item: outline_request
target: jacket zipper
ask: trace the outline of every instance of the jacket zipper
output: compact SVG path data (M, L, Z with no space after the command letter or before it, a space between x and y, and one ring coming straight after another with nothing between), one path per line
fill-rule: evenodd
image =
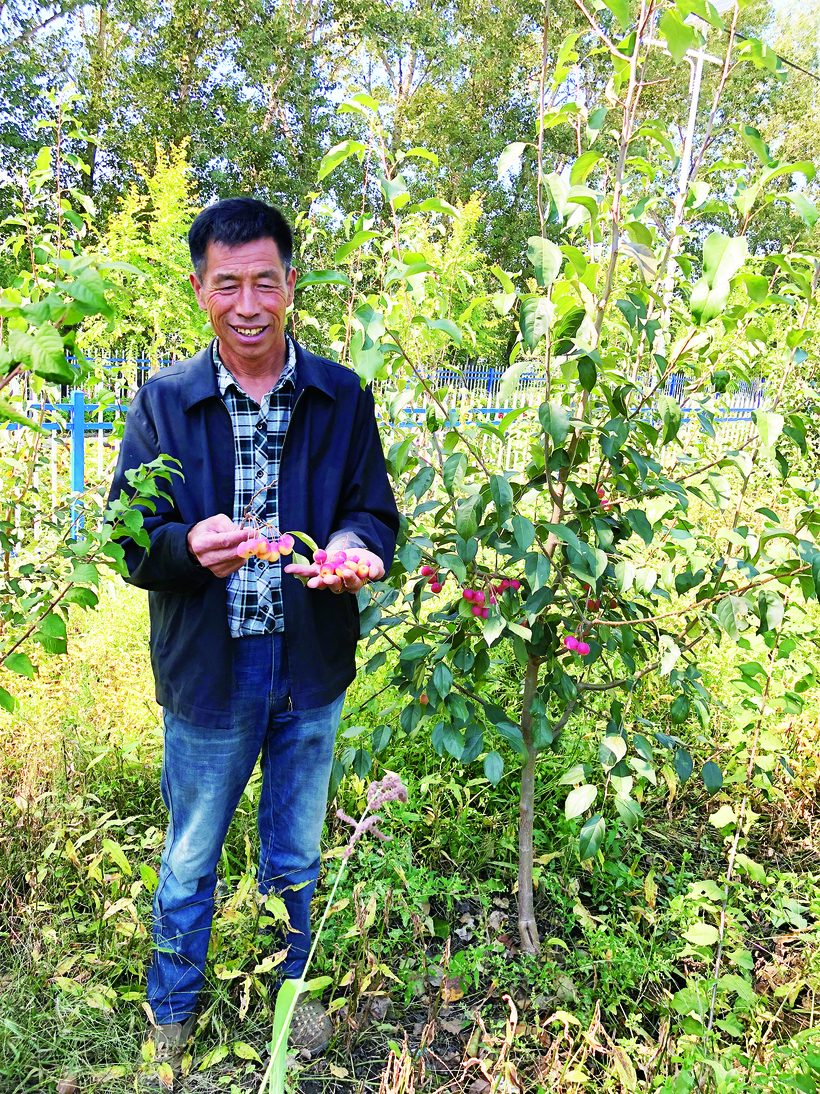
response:
M282 476L282 466L285 454L288 435L294 415L304 392L304 388L297 396L294 402L288 422L282 444L276 483L276 488L278 492ZM289 691L288 698L288 710L293 711L292 691ZM284 644L287 649L287 629L283 629L283 638ZM288 664L290 673L290 652L288 649ZM277 498L277 512L279 509L279 498Z

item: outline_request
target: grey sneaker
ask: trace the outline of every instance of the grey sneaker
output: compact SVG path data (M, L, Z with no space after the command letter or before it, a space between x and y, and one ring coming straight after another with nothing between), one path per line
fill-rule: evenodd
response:
M142 1092L167 1092L173 1090L180 1075L183 1058L195 1023L195 1015L193 1014L183 1023L175 1023L152 1026L152 1038L154 1046L154 1056L146 1071L141 1077L138 1089Z
M292 1018L288 1038L288 1047L293 1050L309 1053L313 1057L325 1051L330 1043L333 1031L330 1018L320 1001L311 997L309 993L304 993L297 1001Z

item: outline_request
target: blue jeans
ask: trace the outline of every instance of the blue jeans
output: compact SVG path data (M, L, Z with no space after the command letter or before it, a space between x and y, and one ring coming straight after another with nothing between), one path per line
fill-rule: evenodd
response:
M154 903L154 952L148 975L147 996L157 1024L182 1022L192 1013L203 982L213 914L216 868L232 817L261 751L262 787L258 810L260 845L258 888L263 894L273 890L281 895L289 913L288 957L280 969L286 977L302 976L310 945L310 905L319 871L319 845L326 807L334 744L345 694L327 706L307 711L290 710L289 675L282 634L234 639L232 728L216 729L164 712L164 749L161 790L170 817Z

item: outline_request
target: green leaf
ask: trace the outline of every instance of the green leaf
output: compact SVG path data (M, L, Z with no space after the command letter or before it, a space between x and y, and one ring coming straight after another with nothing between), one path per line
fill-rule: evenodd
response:
M716 606L715 613L716 618L727 635L734 641L738 640L747 611L747 605L739 598L733 595L727 597Z
M502 777L504 769L504 761L500 754L495 751L491 751L485 756L484 763L484 773L489 782L495 787Z
M463 453L453 453L445 460L442 471L443 480L446 489L449 493L453 493L461 483L467 470L468 464L467 456Z
M428 329L434 329L443 331L447 334L460 346L462 343L463 336L461 330L455 323L448 319L444 319L430 320L425 317L425 319Z
M103 850L106 851L112 860L126 876L131 876L133 872L131 865L128 861L121 846L115 841L109 838L103 838L101 845Z
M684 748L679 747L675 749L673 764L676 772L682 784L685 784L691 776L693 769L693 762L690 753Z
M44 325L36 331L31 341L30 353L31 367L36 374L52 382L65 383L73 383L76 379L76 374L70 363L66 360L64 342L58 331L50 325Z
M329 150L321 160L318 175L319 180L324 178L351 155L356 155L361 163L367 148L356 140L347 140L339 143Z
M233 1053L239 1058L245 1060L252 1060L261 1063L261 1059L255 1048L244 1042L239 1041L234 1043L233 1048Z
M534 542L536 533L532 522L526 517L517 514L512 517L512 524L514 537L517 545L521 551L527 551Z
M654 534L653 529L645 514L641 510L631 509L625 513L626 519L632 529L644 542L647 546L651 544Z
M439 662L434 669L432 677L434 687L442 700L448 695L452 687L453 681L453 675L449 668L443 663Z
M629 829L633 828L638 822L642 815L642 810L638 802L630 797L624 797L616 795L614 801L615 806L621 820Z
M201 1062L198 1068L199 1071L204 1071L222 1062L231 1052L231 1047L228 1045L218 1045L206 1053Z
M723 785L723 776L718 765L712 760L705 762L701 770L701 777L708 792L712 797Z
M371 746L373 754L378 754L386 748L392 736L392 727L388 724L382 724L373 730L371 738Z
M502 405L506 404L510 399L513 393L517 388L522 376L526 370L532 367L532 363L525 357L520 357L505 369L499 388L498 402Z
M676 697L670 707L670 717L673 725L681 725L687 720L690 710L690 702L689 697L685 694L681 694Z
M718 811L709 817L709 823L715 827L721 829L737 822L737 817L733 809L728 804L723 804Z
M622 238L619 245L619 250L636 264L644 281L648 283L653 281L657 275L658 261L651 247L641 242L635 242L629 239Z
M620 735L608 735L599 743L599 758L604 768L609 769L613 767L623 759L626 754L627 747L626 742Z
M536 279L539 286L543 288L549 287L559 275L564 259L563 253L556 244L539 236L533 236L528 239L527 255L535 270Z
M530 294L521 298L519 317L519 324L525 346L530 352L534 352L540 340L548 334L554 311L554 305L545 297Z
M568 412L559 402L545 402L540 405L538 413L542 430L550 437L555 448L561 447L570 429L570 416Z
M657 403L663 423L662 445L668 444L676 439L682 421L682 413L680 405L671 395L658 395Z
M687 931L683 932L683 937L688 941L694 945L701 946L710 946L718 942L720 935L716 927L710 924L699 922L692 925Z
M491 495L498 515L498 519L499 523L504 523L509 517L512 509L513 501L513 494L512 489L508 481L502 475L493 475L490 480Z
M49 612L40 622L40 630L45 634L51 637L65 639L67 635L65 620L59 615L53 612Z
M581 861L586 861L596 856L602 844L606 828L606 822L600 814L595 814L584 823L579 834L579 851Z
M499 158L497 168L497 179L500 181L507 172L513 167L519 164L524 151L527 146L526 142L512 142L505 147Z
M364 779L371 767L372 761L370 754L365 748L357 748L354 757L351 767L354 772L360 779Z
M760 590L758 594L758 613L760 620L760 625L757 632L763 634L777 629L783 620L784 612L784 602L779 594L771 590Z
M687 1015L693 1012L702 1017L705 1011L705 1003L697 988L687 987L676 992L672 999L672 1005L677 1012L682 1015Z
M445 723L443 728L442 739L443 746L454 759L461 760L464 750L464 742L461 732L451 723Z
M631 20L630 5L629 0L604 0L605 5L613 14L620 25L622 30L626 30Z
M458 535L467 540L471 539L476 533L483 505L480 495L476 494L463 500L457 504L455 515L455 522Z
M93 314L100 313L105 313L109 311L105 295L105 285L96 268L88 267L72 282L59 282L57 287L86 308L91 310Z
M27 677L32 680L35 673L35 669L27 654L20 652L8 654L3 661L4 666L11 671Z
M700 324L704 324L722 313L728 299L731 280L743 265L748 255L748 245L745 237L728 237L719 232L713 232L706 239L703 250L704 273L693 289L690 301L690 309L695 320Z
M342 272L334 270L323 270L319 271L312 271L302 276L296 283L294 287L297 290L316 285L326 285L330 284L348 286L351 284L347 275Z
M598 796L598 788L591 784L586 784L572 790L567 797L565 804L565 815L567 819L572 819L582 814L591 806Z
M694 48L698 41L698 36L694 28L685 23L678 12L673 9L667 11L660 20L657 27L666 40L669 52L676 64L681 62L689 49Z
M99 574L97 566L91 563L75 561L70 576L70 581L80 584L90 584L97 585L99 582Z
M6 400L0 399L0 421L10 421L28 428L44 436L48 435L48 431L43 428L34 420L19 411Z
M772 448L782 433L785 422L783 415L772 412L757 410L753 412L756 426L763 446L768 449Z
M594 167L603 158L602 154L592 151L587 151L578 157L571 168L570 177L570 182L571 186L583 184Z
M13 712L17 704L16 699L7 690L0 686L0 707L11 713Z
M588 392L591 392L597 381L597 372L594 361L588 355L584 355L578 358L577 363L579 381L583 389Z

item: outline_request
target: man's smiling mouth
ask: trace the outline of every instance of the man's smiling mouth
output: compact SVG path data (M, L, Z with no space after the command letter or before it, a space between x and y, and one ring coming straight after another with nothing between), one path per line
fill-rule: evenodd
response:
M267 326L251 327L240 327L232 325L232 329L239 335L247 337L254 337L259 335L267 329Z

